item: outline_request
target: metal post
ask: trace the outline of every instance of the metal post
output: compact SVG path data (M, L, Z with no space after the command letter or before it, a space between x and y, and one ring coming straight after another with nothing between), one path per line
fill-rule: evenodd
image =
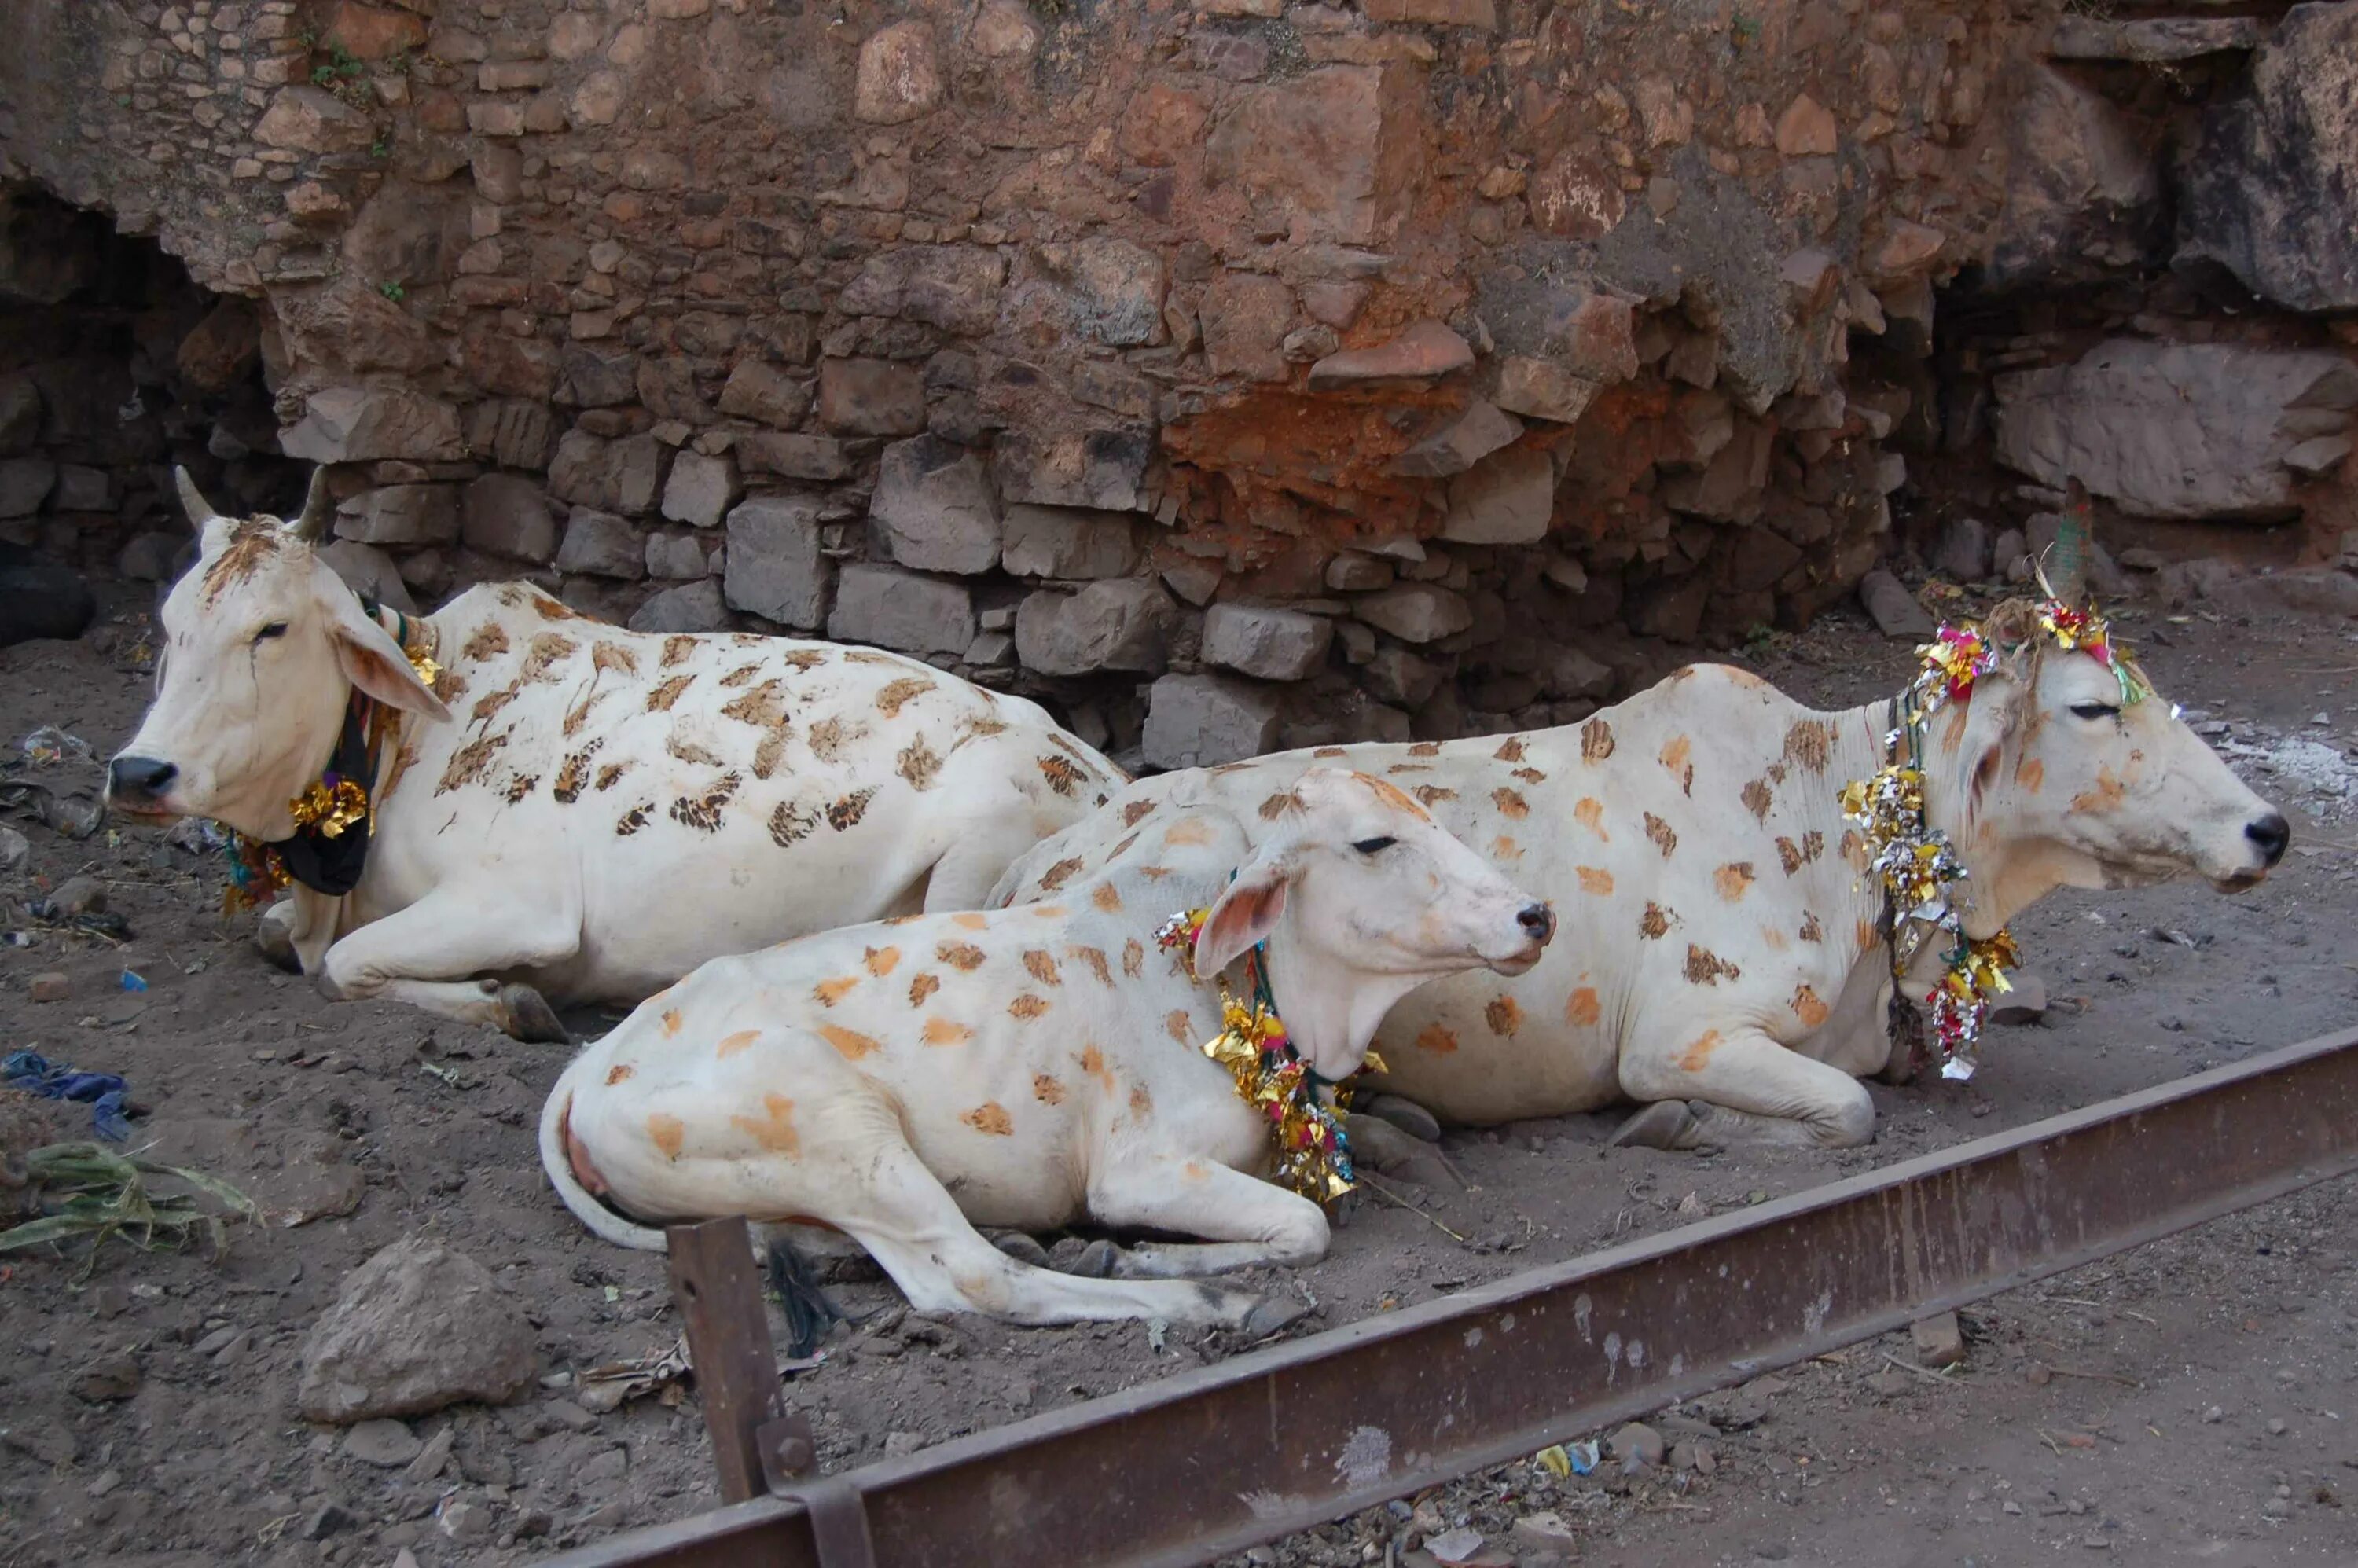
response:
M682 1318L724 1500L734 1504L768 1492L762 1455L761 1431L784 1415L779 1379L747 1226L742 1217L734 1217L666 1227L671 1286Z

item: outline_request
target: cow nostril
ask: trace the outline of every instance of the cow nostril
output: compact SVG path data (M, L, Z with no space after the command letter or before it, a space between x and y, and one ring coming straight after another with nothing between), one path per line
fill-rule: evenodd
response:
M123 755L113 760L109 768L109 793L117 795L155 795L166 789L177 776L177 767L170 763L139 756Z
M1555 921L1552 909L1541 903L1532 903L1520 911L1517 917L1519 926L1534 940L1544 943L1552 935Z
M2245 836L2261 852L2267 866L2273 867L2281 860L2289 844L2290 831L2288 821L2280 813L2272 813L2266 816L2248 823L2244 830Z

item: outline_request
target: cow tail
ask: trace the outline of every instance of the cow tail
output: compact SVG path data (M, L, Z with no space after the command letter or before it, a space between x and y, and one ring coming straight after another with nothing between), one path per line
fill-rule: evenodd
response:
M663 1252L668 1249L663 1231L631 1222L610 1208L581 1185L572 1168L567 1148L567 1126L577 1084L576 1076L590 1054L584 1051L563 1073L546 1101L539 1127L539 1148L545 1173L567 1209L590 1230L605 1241L635 1249Z

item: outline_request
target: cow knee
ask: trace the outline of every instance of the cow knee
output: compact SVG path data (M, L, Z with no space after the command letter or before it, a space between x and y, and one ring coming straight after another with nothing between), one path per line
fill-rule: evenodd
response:
M1331 1233L1328 1219L1317 1206L1303 1198L1297 1206L1290 1206L1273 1227L1269 1239L1273 1254L1272 1262L1291 1266L1314 1262L1325 1255L1330 1244Z
M1873 1141L1877 1116L1871 1098L1864 1088L1855 1083L1849 1086L1854 1092L1842 1098L1824 1112L1812 1118L1820 1143L1830 1148L1859 1147Z

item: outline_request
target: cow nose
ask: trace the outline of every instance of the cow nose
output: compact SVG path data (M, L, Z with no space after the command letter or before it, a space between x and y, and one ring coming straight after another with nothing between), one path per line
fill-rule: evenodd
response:
M1517 915L1518 925L1535 942L1543 945L1552 937L1555 925L1555 915L1546 904L1534 903L1521 909Z
M132 755L121 755L113 760L109 768L109 794L115 796L152 797L162 793L177 776L177 766L168 762Z
M2279 813L2271 813L2266 816L2249 823L2244 829L2245 836L2260 850L2266 865L2272 868L2280 861L2289 844L2290 829L2287 818Z

